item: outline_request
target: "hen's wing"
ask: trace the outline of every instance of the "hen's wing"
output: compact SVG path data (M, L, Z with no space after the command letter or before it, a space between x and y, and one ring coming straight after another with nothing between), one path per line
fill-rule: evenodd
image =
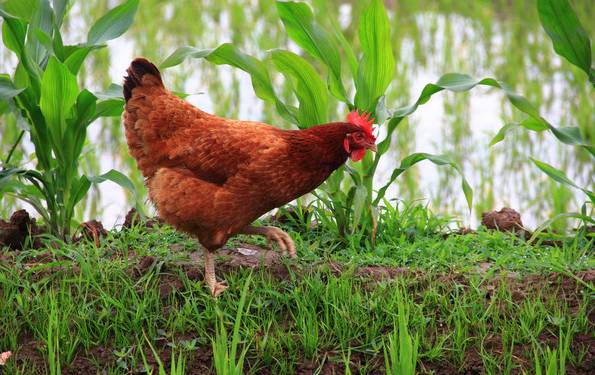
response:
M125 83L126 110L124 116L124 120L129 147L145 177L152 177L161 167L183 168L192 172L195 177L221 186L241 168L272 151L279 151L287 148L287 144L280 135L281 130L268 125L256 122L230 120L211 115L202 111L174 95L164 87L158 69L145 59L135 59L131 65Z

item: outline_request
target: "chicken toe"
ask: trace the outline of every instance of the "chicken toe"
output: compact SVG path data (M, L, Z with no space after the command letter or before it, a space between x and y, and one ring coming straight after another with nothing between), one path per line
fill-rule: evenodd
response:
M293 241L289 235L284 231L276 227L268 226L261 227L247 226L239 233L248 234L253 234L262 235L266 237L270 249L272 247L272 243L275 242L283 252L286 252L292 258L296 258L296 252L295 245Z

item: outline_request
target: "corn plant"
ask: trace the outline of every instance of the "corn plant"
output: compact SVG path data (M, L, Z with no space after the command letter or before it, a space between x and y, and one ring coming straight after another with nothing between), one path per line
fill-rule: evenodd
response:
M378 188L372 184L380 161L387 153L398 125L439 91L466 92L480 85L500 89L512 105L528 117L520 122L506 125L492 142L494 144L502 140L507 132L518 127L536 131L549 131L562 142L582 147L595 156L595 148L583 138L578 128L558 128L547 122L527 99L516 93L504 83L493 78L475 79L465 74L449 73L440 77L436 83L427 84L413 105L390 109L386 104L384 95L393 77L396 66L391 45L391 30L387 13L381 0L372 0L361 15L358 29L361 51L355 52L334 22L332 30L325 29L316 19L310 6L301 2L276 2L279 16L289 36L304 52L303 56L281 49L268 51L266 61L247 55L228 42L213 49L204 49L188 46L178 48L159 65L163 69L180 64L187 58L201 58L218 65L229 65L247 72L251 77L253 87L257 97L274 105L281 117L301 129L329 121L328 107L331 102L346 106L349 110L358 109L371 113L377 124L385 129L385 136L378 144L378 151L372 156L369 152L360 164L341 168L328 179L317 195L332 213L338 232L342 235L361 233L374 237L379 206L382 202L387 190L402 173L419 162L427 160L435 164L452 167L461 175L462 190L471 209L473 192L463 173L462 168L447 156L418 152L404 157L386 182ZM284 103L277 94L269 74L271 64L290 82L299 107ZM345 71L347 71L349 84L345 84ZM325 75L319 72L322 65Z
M13 195L31 204L44 220L50 233L66 239L70 233L75 207L85 196L92 184L110 180L134 192L134 188L129 179L119 172L112 170L100 176L86 176L79 171L79 161L85 144L87 127L98 118L106 116L118 116L122 111L124 101L110 94L94 94L86 89L78 89L77 76L84 61L92 51L105 47L105 42L123 34L132 23L139 1L129 0L112 9L94 23L88 33L86 42L74 45L64 45L60 29L69 8L69 0L53 0L51 6L48 0L8 0L0 5L0 15L3 19L2 32L4 45L18 58L18 65L12 75L0 74L0 103L6 103L23 129L12 149L3 161L0 177L0 193ZM35 148L35 170L10 164L12 153L26 132Z

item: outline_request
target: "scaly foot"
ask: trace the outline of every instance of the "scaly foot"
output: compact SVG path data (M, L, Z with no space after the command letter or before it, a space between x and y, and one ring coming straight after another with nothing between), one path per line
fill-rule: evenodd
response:
M207 283L213 297L216 298L228 288L228 286L226 282L225 281L221 282L215 281L210 283L207 279Z
M264 235L267 239L269 249L272 249L272 243L275 242L279 247L282 251L288 253L291 258L296 258L296 251L294 243L290 236L285 232L278 228L269 226L261 227L247 226L240 232L246 234L253 234Z
M216 298L219 295L228 287L226 283L217 281L215 275L215 256L210 250L204 249L205 271L205 280L211 292L212 296Z

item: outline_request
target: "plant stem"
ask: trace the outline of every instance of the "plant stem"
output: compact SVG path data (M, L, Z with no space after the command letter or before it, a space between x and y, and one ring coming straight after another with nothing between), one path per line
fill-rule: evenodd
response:
M8 165L9 162L17 146L20 142L22 139L25 132L26 131L22 130L21 131L16 141L11 148L4 162L4 165Z

